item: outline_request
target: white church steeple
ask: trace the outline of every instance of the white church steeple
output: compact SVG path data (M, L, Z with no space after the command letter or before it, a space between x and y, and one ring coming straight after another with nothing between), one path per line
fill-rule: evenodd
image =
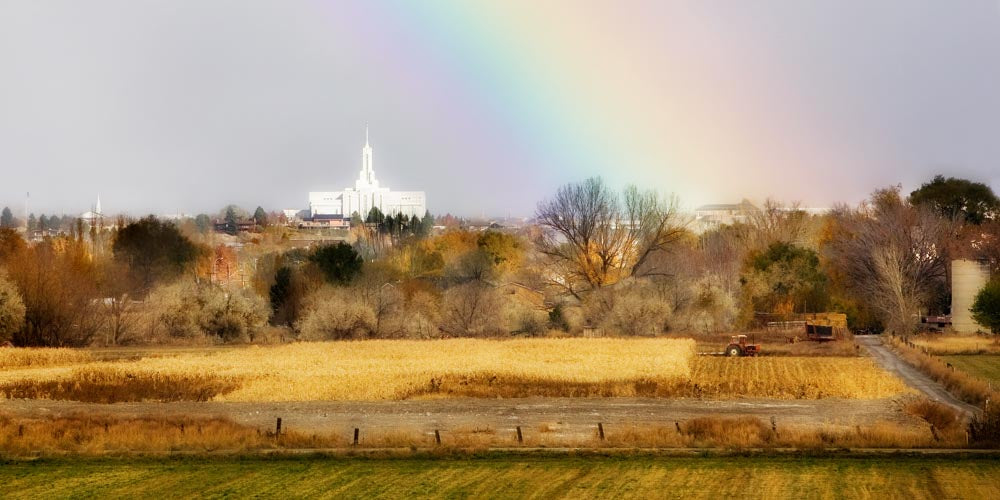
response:
M362 168L359 175L359 178L356 183L356 189L360 190L365 189L378 189L378 181L375 179L373 167L373 150L369 141L369 136L368 127L366 124L366 141L362 151Z

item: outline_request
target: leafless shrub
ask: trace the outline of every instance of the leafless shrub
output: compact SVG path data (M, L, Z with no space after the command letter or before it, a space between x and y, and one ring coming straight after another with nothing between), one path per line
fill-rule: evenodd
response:
M471 282L450 288L444 294L442 306L442 320L444 330L450 334L462 336L490 336L502 334L506 331L503 319L503 306L501 298L495 288L490 285L479 282Z
M938 430L953 430L960 426L961 420L956 412L946 405L932 401L926 398L922 398L911 402L905 406L905 410L909 413L921 418Z
M681 330L705 333L728 331L732 329L739 312L737 303L731 294L727 292L720 277L712 275L706 275L688 284L690 300L686 301L683 306L676 311L673 326Z
M377 330L377 318L374 310L348 289L341 287L325 286L307 299L306 311L295 326L302 340L325 340L358 339L371 337Z
M994 402L987 406L982 414L976 415L971 419L968 427L969 437L974 445L982 447L991 447L995 448L1000 447L1000 404Z
M147 330L150 339L155 339L157 331L162 327L170 338L194 338L206 336L224 341L243 340L253 340L253 335L266 323L269 307L263 299L249 292L240 290L228 290L215 285L180 282L154 290L147 302Z
M441 319L440 302L434 294L424 291L418 291L413 293L403 307L400 313L400 336L407 338L430 338L439 337L441 332L439 327Z
M512 303L507 305L506 312L507 319L506 324L510 325L511 333L532 336L538 336L544 334L548 327L548 314L544 311L538 310L526 304Z
M13 334L21 329L24 324L25 318L25 305L17 288L0 272L0 342L8 341L12 338Z
M601 328L607 333L634 336L649 336L664 332L671 315L671 307L662 287L649 280L636 280L599 290L589 295L584 303L585 315L590 323Z

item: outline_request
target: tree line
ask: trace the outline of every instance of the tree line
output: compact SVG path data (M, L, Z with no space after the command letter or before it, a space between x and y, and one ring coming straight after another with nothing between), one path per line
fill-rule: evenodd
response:
M263 227L260 232L219 235L201 217L176 223L151 217L116 220L102 228L78 229L30 243L8 226L0 230L0 338L21 345L79 346L87 344L245 342L370 338L425 338L445 336L574 335L592 327L611 335L656 335L668 331L728 331L758 326L762 320L791 318L800 313L835 311L847 313L850 327L908 333L918 328L920 315L950 312L950 260L962 258L984 262L1000 277L1000 202L986 185L962 179L936 177L905 196L898 186L879 189L858 206L837 206L827 214L813 214L772 201L748 210L734 223L696 232L689 217L679 211L676 198L633 187L616 190L597 178L564 186L538 205L534 222L522 228L469 228L449 219L446 230L436 229L434 216L385 215L374 209L333 240L296 233L297 229L271 223L263 208L251 215ZM995 277L977 299L972 313L987 329L1000 330L1000 285ZM220 212L221 220L252 217L231 206Z

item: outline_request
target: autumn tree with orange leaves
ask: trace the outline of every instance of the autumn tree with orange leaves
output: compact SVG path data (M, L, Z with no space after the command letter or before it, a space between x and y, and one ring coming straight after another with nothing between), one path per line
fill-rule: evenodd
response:
M536 242L537 248L550 260L550 282L577 297L586 292L614 284L626 278L663 275L663 271L652 257L665 250L686 232L677 210L676 199L672 196L665 199L654 191L640 191L636 186L629 186L620 194L616 193L599 178L590 178L581 183L566 185L559 189L554 197L539 204L536 215L540 225L545 229Z

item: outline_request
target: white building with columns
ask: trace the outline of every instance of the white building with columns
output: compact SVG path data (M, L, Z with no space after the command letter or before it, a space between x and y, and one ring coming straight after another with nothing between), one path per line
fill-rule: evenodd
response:
M343 218L348 219L356 212L364 219L372 208L377 208L387 216L401 213L410 217L415 216L423 217L426 211L426 200L424 191L392 191L387 187L383 187L375 177L373 165L373 149L369 142L367 127L366 130L366 142L362 150L362 164L359 176L353 187L346 188L342 191L326 192L309 192L308 217L315 219Z

